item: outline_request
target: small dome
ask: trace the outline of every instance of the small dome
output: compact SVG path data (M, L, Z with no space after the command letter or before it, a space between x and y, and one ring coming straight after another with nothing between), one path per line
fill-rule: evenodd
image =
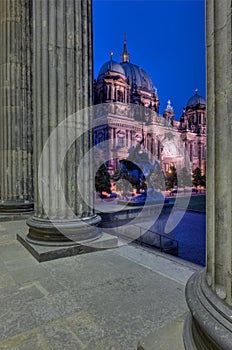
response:
M187 103L187 107L194 106L199 105L197 104L206 105L206 103L205 99L196 92L196 94L189 99Z
M108 72L108 71L113 72L119 73L124 75L125 77L125 72L122 66L117 62L113 60L110 60L105 63L104 63L99 72L99 76Z
M138 87L136 88L141 88L149 91L150 92L154 92L154 87L151 79L147 73L140 67L134 64L127 62L122 62L121 64L124 69L126 76L129 80L129 82L132 87L133 90L136 85Z

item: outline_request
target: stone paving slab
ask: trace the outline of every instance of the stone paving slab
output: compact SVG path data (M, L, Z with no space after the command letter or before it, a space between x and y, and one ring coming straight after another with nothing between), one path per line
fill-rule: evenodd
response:
M193 272L199 270L200 266L183 260L170 255L165 255L161 253L157 252L155 253L156 257L154 260L154 251L148 248L144 247L130 245L126 245L115 251L115 253L128 259L157 273L185 285L191 276Z
M25 222L13 222L1 223L0 237L7 235L12 239L12 243L0 239L0 349L35 350L65 349L74 350L135 350L139 341L151 333L175 319L187 311L184 294L185 283L188 277L197 269L194 265L186 264L180 260L172 260L164 254L152 253L133 245L45 262L41 264L33 258L27 250L17 242L16 237L17 233L27 229Z
M169 350L170 348L173 350L185 350L183 340L183 330L185 318L187 317L187 314L185 313L178 318L172 321L163 327L160 328L143 339L139 341L137 350Z
M8 349L15 350L51 350L42 332L39 328L38 328L33 329L33 330L21 333L14 336L2 342L0 342L0 350Z

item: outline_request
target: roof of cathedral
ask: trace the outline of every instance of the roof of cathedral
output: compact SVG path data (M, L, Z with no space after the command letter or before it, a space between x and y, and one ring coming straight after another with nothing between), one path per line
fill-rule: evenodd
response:
M125 75L128 79L129 83L132 87L132 91L136 89L144 89L150 92L157 92L157 89L153 85L152 81L148 74L140 67L134 64L130 63L130 55L127 50L126 40L124 37L124 47L123 52L121 55L121 62L119 63L112 59L113 53L114 52L110 52L110 56L111 56L110 60L103 64L99 72L98 78L102 74L108 73L108 71L120 73Z
M99 76L108 72L109 71L119 73L125 75L125 73L124 69L121 64L120 64L112 59L113 54L114 53L110 52L110 56L111 56L110 60L104 63L101 68L99 72Z
M145 89L151 92L155 91L154 90L154 87L151 79L147 73L140 67L136 65L129 62L122 62L121 64L123 67L125 71L126 77L127 77L132 88L140 88Z
M198 90L196 87L195 91L195 95L194 95L189 99L187 103L187 107L194 106L199 104L204 105L206 105L206 102L204 98L198 94Z

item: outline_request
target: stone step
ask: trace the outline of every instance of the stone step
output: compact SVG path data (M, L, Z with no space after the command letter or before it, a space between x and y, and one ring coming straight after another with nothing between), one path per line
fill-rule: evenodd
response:
M186 313L162 327L151 333L140 341L138 342L137 350L184 350L183 337L183 332L184 322L188 314Z

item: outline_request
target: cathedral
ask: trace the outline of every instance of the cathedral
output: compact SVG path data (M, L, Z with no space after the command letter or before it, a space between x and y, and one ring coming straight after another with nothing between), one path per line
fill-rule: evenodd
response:
M97 78L94 82L94 101L95 105L109 105L103 112L97 113L95 117L95 123L94 142L102 154L102 159L106 160L108 166L108 170L112 173L117 167L119 159L126 158L130 149L135 147L142 140L143 151L148 152L150 160L154 163L158 159L165 173L169 171L170 167L179 165L179 168L187 167L190 171L198 167L201 169L202 174L205 174L206 168L206 101L198 93L198 89L195 90L195 94L188 100L186 107L183 111L179 121L175 120L174 110L169 99L166 107L161 116L158 92L151 79L144 69L137 65L130 62L130 54L128 53L126 40L124 38L124 44L123 51L120 57L120 63L113 59L113 52L110 52L110 59L105 63L101 67ZM173 150L170 142L164 142L164 134L170 133L170 129L174 138L180 140L179 145L187 151L189 161L187 166L186 162L183 158L179 164L181 157L178 150ZM106 141L111 143L106 152Z

